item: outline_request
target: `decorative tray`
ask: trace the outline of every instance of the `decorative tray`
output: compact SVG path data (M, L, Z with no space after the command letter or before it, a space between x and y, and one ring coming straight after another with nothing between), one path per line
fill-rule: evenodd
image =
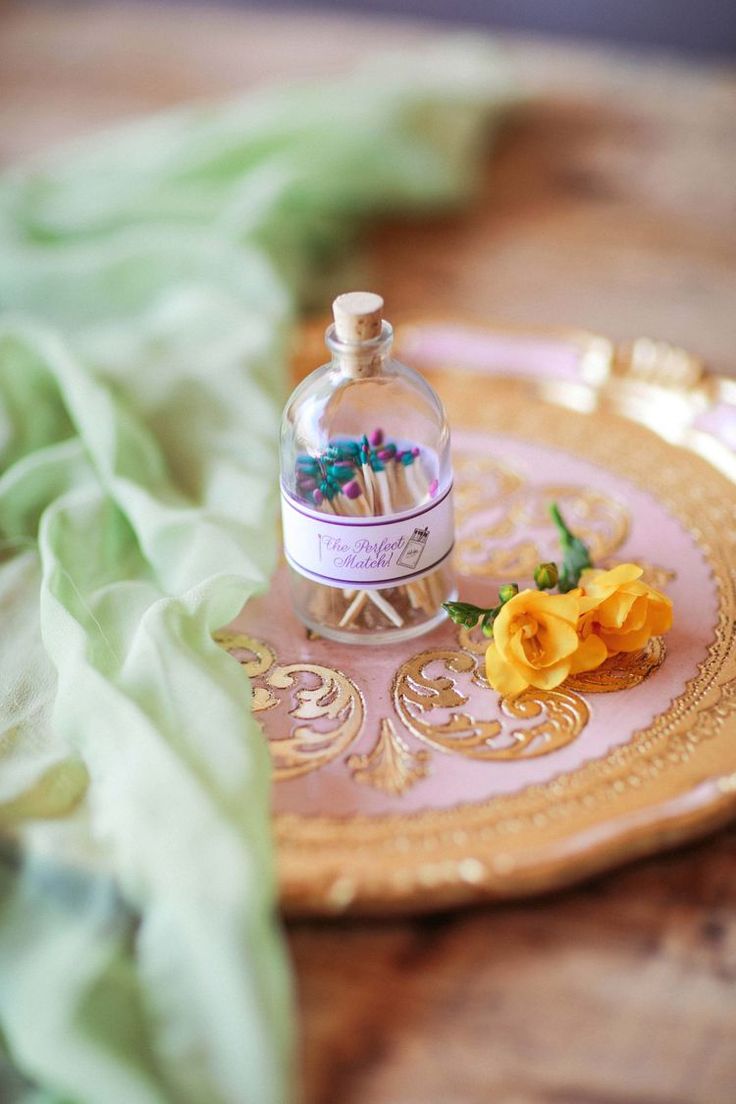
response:
M555 535L545 509L557 499L571 527L589 542L597 565L628 559L642 564L647 580L674 598L675 625L665 639L548 692L531 690L505 703L483 683L483 637L447 622L425 637L389 648L351 647L309 637L291 613L284 570L277 572L269 595L252 603L219 637L252 675L254 708L268 738L274 766L275 827L283 904L287 913L382 913L431 909L546 890L704 833L736 811L736 381L715 377L684 351L643 340L623 349L590 334L507 332L464 322L423 321L399 332L398 356L426 373L445 401L453 428L457 529L456 562L462 599L489 606L501 582L528 583L535 564L556 557Z

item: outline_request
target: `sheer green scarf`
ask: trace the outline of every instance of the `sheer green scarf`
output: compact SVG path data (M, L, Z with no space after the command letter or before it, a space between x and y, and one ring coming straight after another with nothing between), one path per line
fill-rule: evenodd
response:
M235 103L189 107L121 129L0 179L0 1005L1 1043L9 1057L0 1094L73 1104L285 1104L291 1093L292 1012L290 975L277 925L269 807L269 754L249 708L249 685L241 667L212 642L212 634L265 586L275 561L276 449L286 347L294 315L357 217L461 202L473 186L492 120L507 97L497 60L485 45L456 41L412 55L383 58L340 82L257 93Z

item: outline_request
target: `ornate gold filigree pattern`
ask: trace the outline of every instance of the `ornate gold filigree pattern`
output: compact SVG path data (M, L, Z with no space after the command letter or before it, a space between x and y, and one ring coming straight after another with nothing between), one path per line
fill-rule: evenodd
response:
M461 652L438 649L417 654L401 665L394 678L393 699L397 713L408 731L442 751L460 753L477 759L491 759L496 757L492 741L501 733L502 727L499 719L479 720L465 713L454 712L455 708L466 703L469 699L458 690L458 681L444 673L429 674L426 669L434 664L442 664L445 670L457 674L473 674L476 665L473 657ZM421 715L430 711L449 711L449 717L430 720Z
M275 661L275 653L271 646L263 641L244 633L234 633L224 630L213 633L213 639L240 662L251 679L256 679L267 671ZM277 700L267 687L253 685L252 708L254 712L261 712L277 706Z
M390 718L382 718L379 735L371 751L363 755L354 754L347 758L347 765L355 782L366 784L394 796L400 796L430 773L430 753L425 749L413 751L402 737L398 735Z
M529 690L514 702L501 702L500 717L481 719L455 709L469 701L458 685L464 675L474 684L488 687L481 661L489 641L476 630L458 629L459 651L446 650L418 653L403 664L393 682L394 705L407 732L438 750L481 760L504 761L547 754L575 740L589 719L589 710L579 693L605 693L637 685L657 669L664 658L664 643L654 640L643 653L613 658L600 670L571 678L564 687L548 692ZM346 675L333 667L304 663L277 666L274 647L252 635L222 631L214 635L217 642L239 659L252 679L264 682L253 686L253 712L262 712L280 704L274 690L294 689L299 675L318 678L317 685L298 688L289 714L293 721L318 721L317 727L293 724L288 735L270 737L275 780L293 778L334 761L361 733L365 712L359 689ZM429 754L424 748L414 752L385 717L376 744L367 755L352 755L347 761L353 779L397 796L405 792L429 770ZM542 716L538 725L510 727L504 723L506 718L525 720ZM426 668L439 661L446 672L430 674Z
M273 690L294 690L295 702L288 711L292 720L318 722L314 725L293 724L288 735L270 737L269 744L276 781L295 777L319 768L341 755L361 731L365 711L362 695L350 678L337 669L304 662L276 666L276 651L270 644L248 634L219 631L214 634L215 641L241 663L252 680L265 678L265 685L254 684L252 706L254 713L274 708L280 703ZM296 687L299 676L305 676L317 684Z
M394 704L398 715L409 732L437 749L483 761L510 760L547 754L565 745L577 737L589 719L588 706L575 692L565 687L550 691L527 691L513 702L502 701L500 717L481 719L455 709L468 703L468 697L459 690L459 681L441 672L432 674L428 669L441 664L445 670L458 675L469 675L471 681L477 681L476 659L472 654L438 649L424 652L412 657L399 668L393 686ZM541 723L528 727L504 724L505 717L526 720L543 716ZM498 700L489 694L488 709ZM444 712L444 716L430 718L426 714Z
M485 654L489 644L489 639L482 632L477 625L475 628L471 629L460 627L457 632L457 636L458 642L462 650L477 656Z
M361 693L355 683L340 671L317 664L287 664L271 670L267 678L268 686L274 689L285 690L295 687L299 676L312 676L317 679L317 686L300 687L295 694L297 704L288 711L291 718L300 721L316 721L318 724L295 724L287 735L271 735L269 742L270 752L274 762L274 776L277 782L313 771L331 762L346 750L361 730L365 711Z
M589 719L589 709L584 699L574 692L569 683L553 690L543 691L530 688L513 700L502 700L502 710L511 717L521 719L542 718L539 723L527 728L516 728L510 734L512 741L499 758L513 759L548 754L571 743L582 731Z
M294 778L326 765L344 752L361 731L365 711L362 695L351 679L341 671L317 664L302 662L276 666L268 673L267 682L272 689L288 689L295 687L298 677L307 676L317 680L316 685L299 687L295 693L296 703L289 711L289 715L296 720L316 723L294 725L287 735L271 735L269 745L274 765L274 775L277 781Z
M214 632L213 638L218 644L236 658L244 667L246 672L251 678L255 678L265 673L275 663L276 656L272 646L253 636L243 633L234 633L224 630Z

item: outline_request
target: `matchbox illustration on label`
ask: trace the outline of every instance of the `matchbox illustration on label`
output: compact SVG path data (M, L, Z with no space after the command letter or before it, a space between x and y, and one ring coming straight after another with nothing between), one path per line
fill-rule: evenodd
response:
M429 529L425 527L424 529L415 528L412 536L408 542L397 562L398 566L412 569L416 568L428 541L429 535Z

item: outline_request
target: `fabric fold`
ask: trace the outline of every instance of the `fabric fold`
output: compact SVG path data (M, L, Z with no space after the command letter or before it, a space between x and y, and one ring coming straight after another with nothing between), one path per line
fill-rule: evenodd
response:
M7 174L0 181L0 604L4 617L0 654L0 1009L4 1048L31 1087L13 1080L14 1095L67 1104L288 1104L293 1092L293 1002L288 964L275 916L276 878L270 829L269 754L250 708L250 688L243 668L212 639L267 582L276 560L277 440L288 344L296 311L316 293L324 267L347 245L357 220L383 212L460 203L472 189L493 121L510 100L506 78L491 47L473 40L447 41L441 46L380 61L336 82L256 92L238 102L192 106L124 127Z

